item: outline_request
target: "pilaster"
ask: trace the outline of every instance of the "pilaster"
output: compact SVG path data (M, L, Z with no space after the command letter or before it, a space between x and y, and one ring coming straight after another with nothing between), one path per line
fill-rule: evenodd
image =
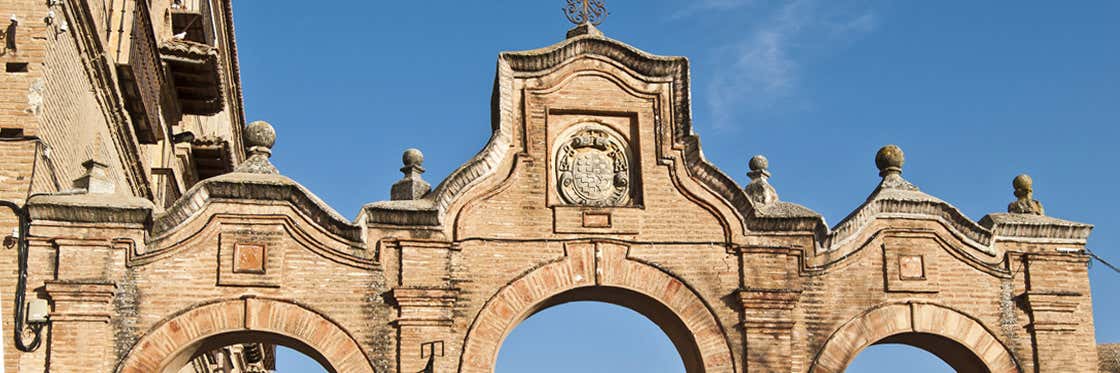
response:
M50 370L62 372L105 372L112 370L113 352L113 332L109 322L113 313L112 302L116 286L110 283L86 281L48 281L45 287L47 295L53 303L53 310L50 314L50 334L49 342Z
M1092 311L1087 272L1088 256L1081 254L1047 254L1025 254L1028 287L1023 299L1030 316L1029 332L1033 334L1037 372L1074 371L1096 371L1098 359L1092 319Z
M791 372L793 368L793 332L795 324L793 312L802 292L797 290L748 288L738 291L738 299L742 308L743 319L742 326L746 340L746 371L755 372Z
M801 295L800 287L796 280L798 272L796 258L789 248L779 247L747 246L738 249L742 265L742 288L736 293L742 312L742 326L746 347L744 352L745 372L792 372L795 367L795 360L793 342L796 322L794 312Z
M454 368L452 359L442 358L447 344L451 344L454 306L460 290L452 288L450 278L451 257L454 247L448 242L400 240L395 243L399 252L400 284L392 290L390 295L398 307L398 316L396 322L398 330L399 356L398 371L403 372L415 372L423 370L430 360L435 371L443 371Z

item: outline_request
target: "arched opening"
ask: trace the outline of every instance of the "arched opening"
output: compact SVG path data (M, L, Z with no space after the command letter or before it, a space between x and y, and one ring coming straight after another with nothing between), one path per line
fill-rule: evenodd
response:
M162 371L166 373L253 372L333 372L325 357L313 348L295 339L276 334L257 332L234 332L212 336L185 347L179 353L172 357ZM287 366L283 365L283 361L296 361ZM278 351L282 356L277 357Z
M836 373L845 372L860 353L871 346L897 344L912 346L931 353L958 372L1019 372L1018 364L1007 348L982 324L972 317L951 308L936 304L911 302L907 303L884 304L868 310L839 327L830 337L815 357L811 373ZM907 365L907 372L911 366Z
M860 352L847 368L845 372L858 373L871 373L904 371L915 373L945 373L958 372L969 373L990 372L983 361L963 345L947 338L931 334L919 333L904 333L888 337L877 342Z
M134 345L115 371L122 373L177 372L194 359L224 346L256 344L288 346L310 357L331 372L374 373L373 369L357 341L336 322L305 306L282 300L252 297L219 301L197 305L169 317L152 328Z
M499 349L508 335L525 319L550 307L575 301L598 301L626 307L644 316L660 328L675 347L687 372L735 372L735 364L725 327L719 323L708 304L690 287L662 269L626 258L627 247L607 242L566 244L567 257L525 273L503 287L488 300L472 323L464 341L459 363L459 373L486 373L495 371Z
M600 370L613 371L678 372L703 372L703 364L696 342L682 321L665 306L643 295L624 289L608 287L588 287L565 292L549 299L531 312L530 316L518 324L502 343L495 371L499 373L524 371L557 372Z

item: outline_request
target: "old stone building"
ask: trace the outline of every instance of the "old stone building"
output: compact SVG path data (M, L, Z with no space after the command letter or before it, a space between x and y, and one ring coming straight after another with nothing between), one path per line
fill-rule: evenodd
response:
M539 310L569 301L596 300L630 307L660 326L675 344L688 372L840 372L867 345L900 342L930 351L963 372L1093 372L1099 368L1084 247L1092 226L1046 216L1027 175L1015 177L1009 210L973 222L950 204L925 193L903 177L904 154L897 146L884 146L874 157L879 181L863 204L834 227L810 209L778 198L765 157L749 161L751 183L742 187L705 159L692 127L688 59L648 54L598 32L596 2L571 2L570 15L577 25L562 42L542 49L499 54L490 142L434 188L423 177L423 155L415 149L404 152L401 180L390 187L392 200L366 204L355 219L345 218L269 162L277 134L267 122L244 124L230 0L10 0L0 3L0 12L14 14L4 34L0 121L0 197L17 208L0 219L8 248L0 258L4 331L4 367L7 372L148 372L233 371L216 358L235 356L245 371L267 369L272 345L300 350L336 372L491 372L504 338L518 323Z

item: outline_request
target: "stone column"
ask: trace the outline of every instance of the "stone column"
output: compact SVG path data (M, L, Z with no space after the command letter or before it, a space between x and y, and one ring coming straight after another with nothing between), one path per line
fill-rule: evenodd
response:
M400 285L392 290L391 295L398 307L399 313L397 321L399 350L398 371L403 372L418 372L424 369L433 353L433 368L437 371L454 371L457 358L443 356L445 352L458 351L458 342L452 338L453 309L459 290L451 287L450 274L450 261L453 248L449 243L428 241L402 241L395 242L399 251Z

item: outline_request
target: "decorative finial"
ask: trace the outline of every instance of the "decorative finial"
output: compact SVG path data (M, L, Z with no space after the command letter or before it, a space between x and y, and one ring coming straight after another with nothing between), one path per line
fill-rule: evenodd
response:
M273 127L268 123L264 121L254 121L245 127L243 136L244 144L248 149L249 158L236 168L234 172L266 174L278 174L279 172L271 163L269 159L272 153L270 148L274 145L276 138L276 133Z
M81 164L85 169L84 174L73 181L73 186L78 189L84 191L89 194L111 194L115 193L115 184L109 176L108 171L109 166L101 159L101 152L103 145L102 137L98 134L95 138L91 153L91 157Z
M569 21L577 25L585 24L589 24L597 26L602 23L606 16L609 14L606 9L604 0L567 0L567 5L563 9L565 15Z
M1025 214L1044 215L1044 209L1041 202L1033 199L1033 180L1028 174L1021 174L1013 179L1014 194L1017 198L1017 200L1009 204L1007 209L1009 213Z
M879 170L879 176L883 178L879 188L894 189L901 189L917 191L919 189L901 176L905 158L904 153L900 147L891 144L880 148L876 155L875 160L876 165Z
M600 24L608 14L603 0L567 0L567 6L563 7L563 12L570 22L577 25L567 32L567 38L571 38L582 35L603 36L602 32L598 30L596 26Z
M897 146L892 144L883 147L877 152L875 160L876 165L880 172L879 176L885 176L892 173L897 174L902 174L902 167L905 161L904 152Z
M424 156L420 150L414 148L410 148L405 150L402 156L402 162L404 166L399 170L404 174L404 178L393 184L391 191L391 200L413 200L420 199L430 191L430 184L422 179L420 175L426 171L422 166L424 160Z
M768 169L768 162L767 158L761 155L755 155L749 162L750 171L747 175L751 178L751 182L746 186L745 191L752 202L761 205L766 205L778 201L779 197L774 188L768 183L768 179L771 175Z

